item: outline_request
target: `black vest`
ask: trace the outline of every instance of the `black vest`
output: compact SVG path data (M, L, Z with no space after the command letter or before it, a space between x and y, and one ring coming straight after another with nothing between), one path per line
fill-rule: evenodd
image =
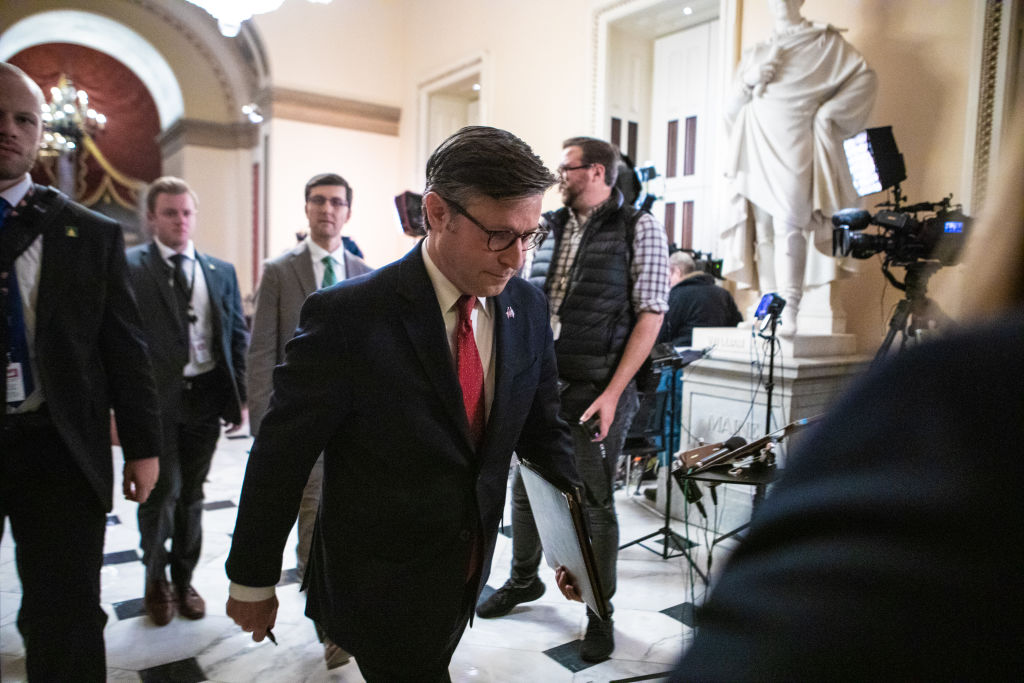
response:
M640 212L623 204L621 193L613 189L612 197L591 216L586 226L575 260L570 269L568 286L560 309L551 313L559 315L560 331L555 347L560 377L568 381L593 382L604 388L618 364L636 319L631 302L633 246L635 224ZM529 280L549 295L551 288L552 263L556 260L570 209L564 207L543 215L550 232L535 254Z

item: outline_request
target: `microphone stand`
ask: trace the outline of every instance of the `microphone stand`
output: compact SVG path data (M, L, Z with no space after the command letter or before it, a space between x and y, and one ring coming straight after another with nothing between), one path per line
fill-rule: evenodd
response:
M765 437L771 435L772 431L771 426L772 408L774 385L774 358L776 350L778 317L781 312L781 305L778 309L769 311L768 325L763 325L757 335L769 341L769 370L768 377L765 383L766 394ZM766 484L756 484L752 504L752 513L762 501L766 492ZM764 463L760 462L752 466L765 467ZM764 328L769 328L769 334L764 334Z

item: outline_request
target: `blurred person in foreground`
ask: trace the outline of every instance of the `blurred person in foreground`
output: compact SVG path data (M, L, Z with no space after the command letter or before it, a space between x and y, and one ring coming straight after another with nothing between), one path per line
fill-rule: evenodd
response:
M829 413L791 456L784 474L753 517L749 536L736 550L697 616L697 634L672 680L1018 680L1024 668L1024 497L1024 457L1024 193L1024 119L1019 119L1003 150L1002 169L965 250L962 272L968 288L952 277L936 298L966 325L893 357L867 374Z

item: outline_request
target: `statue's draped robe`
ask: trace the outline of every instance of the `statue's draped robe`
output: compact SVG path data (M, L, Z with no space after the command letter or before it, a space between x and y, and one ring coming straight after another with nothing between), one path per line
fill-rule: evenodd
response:
M774 80L755 92L748 102L727 112L728 145L725 172L731 183L730 200L720 246L725 259L726 276L736 281L740 287L758 287L754 261L754 236L748 201L766 210L774 219L808 227L818 248L809 248L805 285L820 285L836 279L838 265L831 255L831 215L839 209L857 205L841 141L861 131L873 106L877 87L876 76L859 53L830 25L806 23L799 31L783 36L775 35L745 51L737 71L736 89L743 87L738 76L751 66L765 62L775 43L779 61Z

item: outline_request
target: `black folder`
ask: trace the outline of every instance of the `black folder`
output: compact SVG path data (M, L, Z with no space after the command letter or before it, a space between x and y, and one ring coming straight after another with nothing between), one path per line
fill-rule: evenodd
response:
M548 565L554 568L562 565L571 573L580 594L586 604L603 619L609 619L607 602L597 574L597 567L578 491L557 483L529 461L520 460L520 470Z

